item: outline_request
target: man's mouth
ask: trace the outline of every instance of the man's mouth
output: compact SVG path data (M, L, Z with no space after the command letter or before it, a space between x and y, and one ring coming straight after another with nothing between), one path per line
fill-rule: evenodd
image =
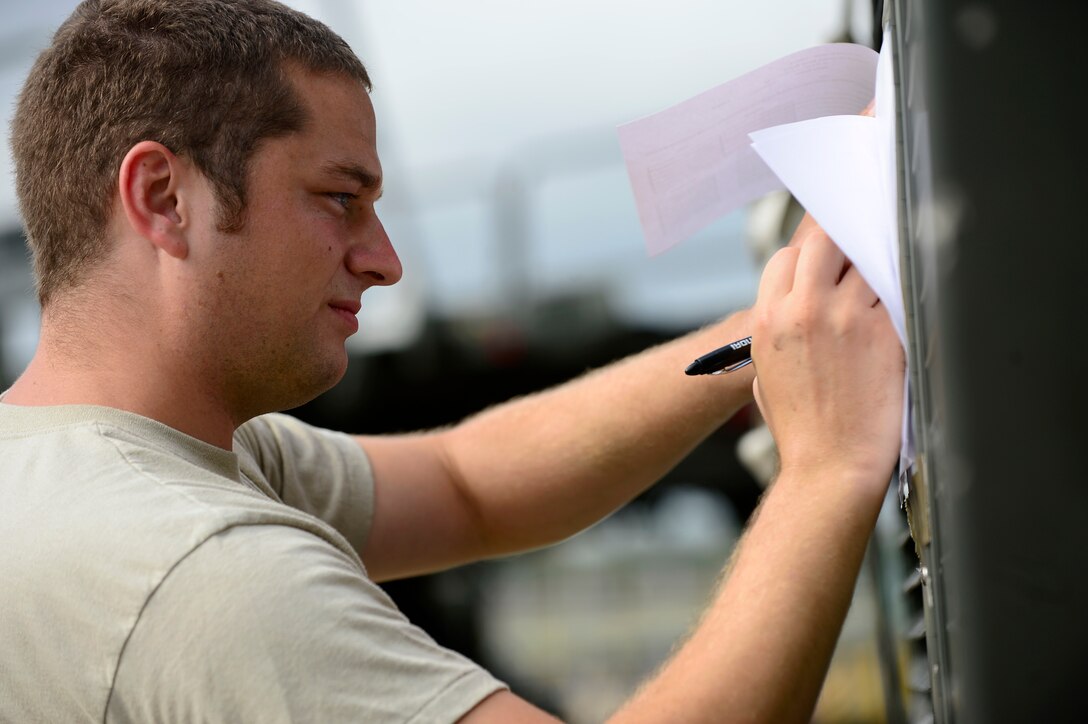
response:
M361 302L354 300L338 300L329 303L329 306L335 309L343 310L349 313L353 316L357 315L361 307Z
M358 322L357 315L361 306L360 302L353 300L337 300L339 301L330 302L328 306L340 317L351 330L352 335L358 330Z

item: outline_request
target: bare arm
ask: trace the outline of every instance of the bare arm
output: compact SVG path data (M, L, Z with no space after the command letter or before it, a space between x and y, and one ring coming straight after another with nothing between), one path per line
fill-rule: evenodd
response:
M747 309L723 321L581 377L561 386L495 407L447 430L412 435L359 437L359 442L369 454L376 478L376 514L363 556L373 578L379 581L447 568L455 565L553 543L592 525L652 485L712 432L752 399L753 367L719 377L683 375L683 370L696 356L753 332ZM791 247L798 248L808 236L824 234L807 214L794 234Z
M652 720L651 712L672 711L683 721L803 722L809 720L850 600L853 585L895 463L901 406L903 353L884 309L853 267L843 273L844 257L823 233L814 233L800 249L781 250L765 269L754 317L754 356L758 373L757 398L778 443L782 470L744 538L727 581L696 633L666 668L617 717L617 721Z
M685 377L683 369L692 359L722 344L750 334L747 311L725 321L588 374L559 387L497 406L446 430L415 435L359 438L374 466L377 487L375 522L363 556L373 577L378 580L434 570L465 562L543 545L565 538L603 518L659 479L702 440L752 399L750 369L725 377Z
M808 722L850 601L854 582L896 459L902 391L903 352L884 310L853 268L843 273L843 256L820 230L810 228L803 248L781 250L766 267L752 321L758 400L778 443L782 469L741 542L723 586L698 627L674 658L613 717L614 722ZM498 721L519 706L527 722L542 714L508 694L500 701L486 700L465 718L466 722Z
M848 607L868 537L883 497L862 490L871 482L838 478L810 479L783 475L775 482L744 537L725 584L693 635L656 677L650 680L610 721L619 724L642 722L703 722L718 724L733 722L809 722ZM513 693L507 692L487 699L462 720L466 723L555 721Z

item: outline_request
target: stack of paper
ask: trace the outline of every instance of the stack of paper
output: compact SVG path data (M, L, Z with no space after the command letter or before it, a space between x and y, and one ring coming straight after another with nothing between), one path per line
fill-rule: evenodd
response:
M797 52L656 114L619 127L619 136L649 252L654 255L685 239L718 218L771 191L786 188L829 234L882 300L906 350L905 312L900 283L894 126L895 112L890 43L886 37L881 54L855 44L830 44ZM909 375L904 376L905 400L899 474L904 483L914 460L909 413ZM876 96L875 117L856 115Z

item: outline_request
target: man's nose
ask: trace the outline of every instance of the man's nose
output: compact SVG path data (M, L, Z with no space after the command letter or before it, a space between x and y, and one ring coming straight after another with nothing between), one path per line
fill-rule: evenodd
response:
M401 279L403 272L401 262L380 220L376 216L347 252L347 269L354 275L369 279L371 284L385 286L392 285Z

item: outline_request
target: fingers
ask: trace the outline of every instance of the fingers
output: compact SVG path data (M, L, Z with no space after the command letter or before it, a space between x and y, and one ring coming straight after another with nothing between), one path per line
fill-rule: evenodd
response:
M799 225L790 246L780 250L766 265L761 281L757 303L781 298L794 291L807 295L819 296L834 291L837 286L845 299L870 307L874 306L879 300L857 269L810 215L806 213Z
M839 281L846 263L846 256L823 231L817 227L819 233L813 233L805 242L800 251L795 276L794 287L803 292L811 292L829 288Z
M753 397L757 405L761 411L765 409L761 396L760 391L759 380L757 376L753 380Z
M796 248L786 247L777 251L765 265L758 290L756 305L762 306L784 297L792 291L799 252Z
M850 264L839 283L839 287L846 298L856 303L871 307L875 306L880 300L876 293L870 287L856 267Z
M800 248L806 239L816 234L823 234L822 230L812 216L806 212L794 231L788 246Z
M868 105L861 111L859 115L865 116L874 117L875 113L875 106L876 102L875 98L870 101Z

